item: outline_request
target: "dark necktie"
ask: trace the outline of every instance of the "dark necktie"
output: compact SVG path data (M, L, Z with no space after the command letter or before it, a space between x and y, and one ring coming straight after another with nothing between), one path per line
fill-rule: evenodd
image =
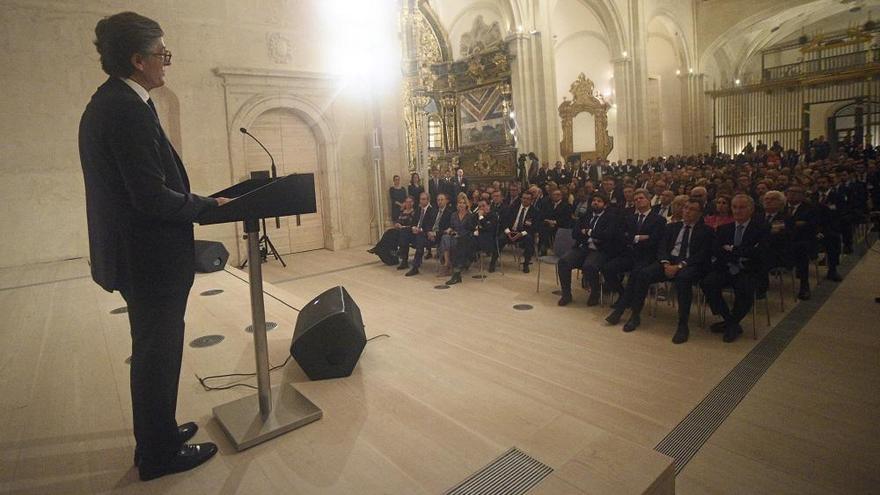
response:
M770 213L766 214L766 221L768 224L772 223L772 220L774 216L773 214L768 214Z
M590 230L594 229L596 224L598 220L600 215L598 214L594 214L593 217L590 222Z
M156 109L154 103L151 98L148 98L147 101L148 106L149 106L153 113L156 117L158 120L158 114Z
M641 213L638 214L637 232L641 232L642 227L645 217L645 215Z
M685 224L680 248L679 253L679 258L684 259L688 259L689 241L690 243L691 226Z
M746 226L741 224L736 226L736 230L734 240L734 246L736 247L741 245L744 231L745 227Z
M422 223L427 210L427 207L423 208L422 209L422 210L417 226L418 229L421 229Z

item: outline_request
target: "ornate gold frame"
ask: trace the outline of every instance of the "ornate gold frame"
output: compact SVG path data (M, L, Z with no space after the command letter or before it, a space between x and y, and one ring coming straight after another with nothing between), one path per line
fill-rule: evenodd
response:
M577 79L571 84L570 91L573 97L573 101L569 101L566 96L558 109L563 131L563 138L560 144L560 150L563 157L567 159L575 153L579 153L582 159L595 159L599 158L606 159L613 148L613 137L608 134L608 128L607 113L610 105L602 99L601 95L596 93L594 83L581 72ZM593 114L595 121L595 134L596 150L586 152L573 150L573 118L583 112Z

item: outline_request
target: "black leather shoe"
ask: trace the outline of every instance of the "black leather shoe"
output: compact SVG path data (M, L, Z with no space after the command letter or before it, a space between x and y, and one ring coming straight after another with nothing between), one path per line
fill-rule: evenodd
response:
M811 297L811 292L809 288L801 288L798 294L798 299L803 300L805 301L810 299Z
M686 326L679 326L677 330L672 339L673 344L681 344L687 342L689 335L689 328Z
M738 325L728 325L724 332L723 341L726 343L730 343L735 341L741 333L741 327Z
M623 332L630 332L635 330L640 324L640 314L633 314L623 327Z
M725 332L727 326L726 322L722 320L723 321L717 322L716 322L710 325L710 329L712 333L721 333Z
M835 270L836 271L829 271L827 275L826 274L826 279L836 282L841 282L843 279L841 275Z
M409 266L407 262L405 261L403 262L401 262L397 267L398 270L403 270L409 268Z
M462 281L460 273L453 273L452 277L448 280L446 281L446 285L452 285L457 284L462 282Z
M595 306L599 304L599 296L596 294L591 293L591 294L587 301L587 306L591 306L589 307Z
M194 437L198 430L198 425L194 422L189 422L178 426L178 438L181 445L184 444ZM134 465L138 466L140 462L140 450L136 446L134 456Z
M190 470L204 463L216 454L218 450L216 444L208 442L199 444L185 444L170 458L163 462L154 464L152 463L142 462L139 467L139 477L141 481L147 481L161 477L166 475L178 473Z
M496 270L496 266L494 263L490 263L488 270L489 273L494 273Z
M375 248L371 248L366 251L371 254L376 254L376 250Z
M624 311L619 309L616 309L605 318L606 322L612 325L618 324L622 316Z
M524 263L523 266L523 270L522 268L523 273L529 273L530 271L529 265L528 263Z
M419 274L419 269L415 267L414 267L405 273L406 278L407 277L410 277Z
M427 252L424 256L424 259L432 259L433 257L433 256L431 252Z
M572 302L572 295L563 293L557 304L559 305L557 306L565 306Z

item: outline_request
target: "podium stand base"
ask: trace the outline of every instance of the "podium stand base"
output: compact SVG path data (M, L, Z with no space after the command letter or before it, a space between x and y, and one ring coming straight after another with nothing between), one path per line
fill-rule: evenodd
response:
M290 384L272 387L273 402L271 411L266 418L261 417L257 395L248 396L213 408L213 414L238 452L259 444L322 418L322 410L301 394Z

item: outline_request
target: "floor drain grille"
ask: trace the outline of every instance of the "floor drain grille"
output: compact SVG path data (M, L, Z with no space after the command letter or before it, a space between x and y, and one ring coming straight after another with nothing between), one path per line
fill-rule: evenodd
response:
M834 284L826 283L814 290L812 299L800 302L760 341L654 449L675 459L675 474L680 473L687 464L748 393L805 325L820 308L833 292ZM840 267L845 275L856 263L852 262ZM858 261L860 254L854 261Z
M544 464L516 448L512 448L503 455L449 491L446 495L517 495L524 494L539 483L553 471L551 467Z

